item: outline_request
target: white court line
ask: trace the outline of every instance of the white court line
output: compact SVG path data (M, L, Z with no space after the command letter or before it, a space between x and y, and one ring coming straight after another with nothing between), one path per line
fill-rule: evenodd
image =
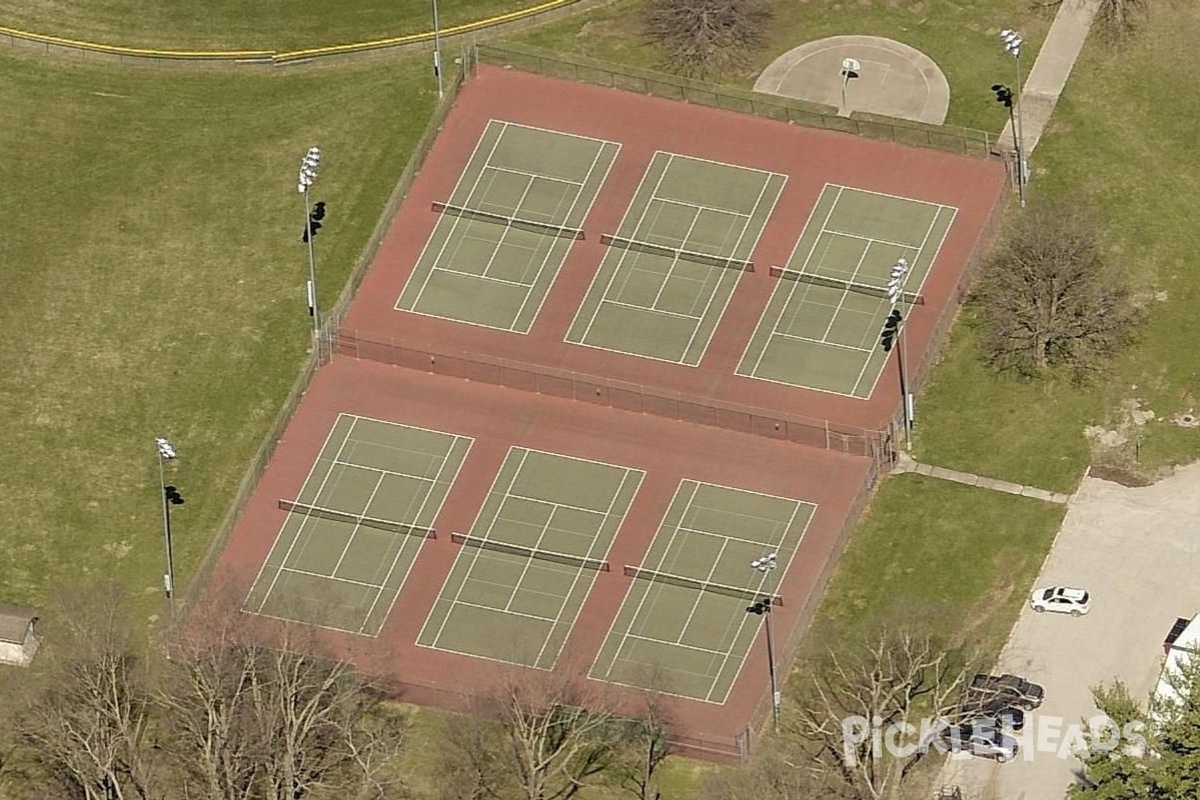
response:
M524 283L501 278L497 278L484 274L479 274L467 272L463 270L438 267L434 267L436 271L453 274L497 284L529 289L532 284ZM485 270L490 267L495 257L495 251L494 251Z
M515 483L530 451L511 445L498 470L491 486L469 530L474 530L478 524L487 506L487 499L496 491L504 466L516 450L521 450L522 454L518 465L504 489L504 496L508 495L509 491ZM471 575L484 548L473 548L474 552L471 556L465 573L459 586L455 592L448 609L433 639L435 644L440 638L453 610L466 586L471 579ZM450 581L454 575L463 551L460 550L451 569L447 574L446 583ZM428 616L417 639L421 638L429 621ZM438 596L440 600L445 589L445 582ZM499 514L499 508L495 513Z
M505 497L510 497L535 503L551 506L555 508L561 508L593 514L602 515L606 512L599 509L593 509L539 498L517 494L509 494ZM620 469L624 469L621 467L614 467Z
M344 559L359 531L362 527L361 523L356 522L347 541L332 570L330 577L335 577ZM378 476L376 484L368 498L361 516L365 516L366 510L370 508L371 503L378 492L386 476L382 473Z
M779 330L779 325L791 304L799 283L787 290L786 297L775 320L770 326L770 330L752 369L747 373L738 373L757 378L757 374L763 359L770 348L771 340ZM832 184L826 183L812 208L808 219L786 263L791 264L795 258L803 240L803 233L807 231L812 222L817 209L826 192ZM746 351L743 354L743 359L756 339L760 327L773 306L772 302L768 301ZM841 196L842 187L837 187L838 192L821 223L822 232ZM808 253L805 258L805 266L820 241L820 233L814 238ZM778 283L770 299L779 288Z
M513 168L495 165L489 165L489 168L500 172L504 172L525 177L532 179L540 178L554 182L567 184L581 188L586 182L586 178L583 182L540 173L531 173L526 171Z
M656 643L719 656L729 656L728 651L715 650L707 648L662 640L652 637L648 637L635 634L628 634L627 638L636 640ZM707 673L691 673L707 677Z
M732 216L740 217L748 219L753 216L753 212L748 213L725 208L703 205L664 196L655 198L664 204L675 205L700 211L708 210L715 211Z
M339 577L332 574L325 574L293 568L286 567L282 567L279 572L284 572L302 575L310 577L374 589L378 591L382 590L383 586L363 581Z
M458 229L464 218L456 215L437 253L433 257L432 265L425 277L412 304L414 309L418 306L429 283L450 242L455 240ZM501 129L463 202L463 206L467 204L478 188L481 180L488 171L487 167L504 136L510 123L500 121ZM474 161L487 132L496 120L491 120L477 141L476 146L450 196L452 199L456 196L467 170ZM439 218L418 260L418 265L425 257L426 251L443 220Z
M644 222L658 189L668 172L673 158L672 154L656 151L646 169L634 194L635 199L642 193L646 177L659 155L666 155L667 162L657 180L643 208L633 229L635 233ZM593 325L614 283L631 251L623 250L618 259L589 321L580 337L580 343L586 343ZM601 270L597 270L585 298L590 296L600 278ZM623 230L629 217L631 207L627 207L617 230ZM568 328L568 332L574 328L582 311L582 306Z
M934 226L940 217L940 207L930 219L925 233L920 244L915 250L915 254L913 257L913 267L921 258L922 253L928 242ZM867 369L871 362L869 357L860 370L859 374L851 388L852 393L857 394L857 390L863 379ZM878 379L878 374L882 374L883 370L881 366L876 377L876 382ZM926 276L932 268L932 262L926 272ZM904 277L906 283L910 273L906 273ZM902 292L905 288L902 283L901 288ZM922 285L924 282L924 275L922 278ZM909 247L908 250L912 250L915 248ZM904 398L904 402L907 402L907 398ZM905 317L909 315L906 312Z
M507 612L520 589L523 582L534 560L533 556L527 556L520 574L511 588L509 598L503 610ZM553 518L554 510L552 509L542 525L537 539L531 549L536 550L544 549L542 545ZM500 502L498 511L483 538L491 540L491 533L495 526L499 522L504 505L504 501L508 499L507 494ZM560 612L562 603L565 598L560 598ZM582 567L576 567L576 572L581 571ZM556 614L556 618L560 615Z
M605 141L597 150L583 182L579 185L566 214L565 221L570 222L585 188L590 180L602 155L607 151ZM554 248L552 245L548 250L539 269L515 315L512 323L514 326L523 312L549 261ZM590 213L613 165L620 151L620 145L616 145L618 151L609 162L600 181L579 221L580 227ZM553 280L551 284L543 294L535 311L533 319L537 319L552 289ZM561 269L570 253L571 245L569 245L563 254L556 269Z
M588 557L593 557L592 550L597 540L598 534L604 530L604 526L613 515L613 509L615 504L620 496L631 473L635 471L630 468L619 468L623 470L623 474L604 514L601 524L592 538L592 543L588 549ZM574 613L567 629L567 633L563 638L559 645L559 649L552 660L552 664L556 662L571 633L586 601L586 593L583 598L577 605ZM623 512L621 520L618 523L618 530L613 532L613 536L610 536L601 560L607 560L607 557L615 540L621 524L623 524L625 512ZM579 581L583 574L583 570L579 569L566 596L564 602L572 597L575 591ZM546 639L538 655L539 664L549 642L549 638ZM638 489L640 489L641 481L645 473L639 470ZM559 614L558 612L559 621L563 621L561 618L564 605L560 605ZM630 506L636 497L637 491L635 490L633 497L630 498ZM593 585L596 579L596 575L592 574L591 581ZM629 506L626 506L627 513ZM617 468L616 465L611 465Z
M697 589L693 605L686 618L683 626L674 644L679 644L687 634L699 606L704 596L703 590ZM719 551L713 560L706 575L701 581L712 584L715 572L729 545L729 540L723 538Z
M633 614L630 618L626 630L622 635L608 669L605 674L607 680L607 677L620 659L620 655L625 646L625 638L632 630L634 625L639 619L643 608L647 599L651 594L650 587L647 586L635 609ZM686 479L682 479L676 488L671 501L667 507L668 512L674 506L686 484L693 484L694 487L685 510L691 503L699 487L699 482L693 481ZM662 566L670 552L676 537L679 533L679 529L677 525L667 541L666 546L659 557L656 566L648 568L658 571L662 571ZM613 622L605 638L605 642L612 633L619 615L619 610L618 614L614 616ZM656 539L662 530L663 520L659 520L659 525L656 529L651 545L653 548L653 540ZM637 578L633 578L631 584L630 593L636 585ZM643 566L647 566L643 556ZM680 519L682 522L682 515Z
M823 339L817 339L796 334L780 332L774 335L784 340L801 341L841 350L864 353L872 353L874 348L865 348L857 346L844 344Z
M296 534L279 564L279 571L286 566L297 543L301 538L305 528L311 518L306 516L302 520ZM354 430L359 420L355 418L336 454L335 459L340 456L346 445L352 439ZM260 608L265 607L281 573L277 571L260 603ZM330 469L320 483L314 499L319 499L334 470ZM280 536L287 525L287 518L280 530ZM270 554L266 560L270 561ZM278 534L275 542L278 543Z
M817 505L802 501L793 501L795 505L792 514L783 530L785 535L791 531L801 507L805 505L812 505L812 510L792 549L787 561L783 566L776 587L781 586L801 548L802 543L813 520L816 516ZM725 695L721 700L722 703L732 691L750 654L754 642L758 636L757 632L744 649L742 655ZM739 640L745 625L749 620L750 614L745 614L733 639L734 643ZM732 654L732 647L730 653L722 664L718 671L718 677L724 672L728 659ZM716 683L715 679L713 685L710 689L710 697Z
M514 616L532 619L550 623L553 625L558 623L557 618L545 617L525 612L513 611L508 608L500 608L468 601L458 600L454 604L468 607L482 609L506 614L510 614Z
M828 341L830 332L834 324L842 314L845 307L845 303L851 293L849 287L841 289L841 296L836 306L824 333L821 335L821 341ZM870 250L870 243L863 249L852 273L848 280L851 282L856 282L867 254ZM822 234L828 232L823 230Z
M766 173L768 177L764 182L751 213L747 218L740 234L734 245L733 252L736 254L749 229L749 222L757 211L762 202L764 196L767 189L771 183L771 178L777 173ZM732 299L733 295L736 291L736 287L742 277L740 271L734 281L734 287L725 298L725 302L717 318L719 323ZM784 182L779 191L767 216L768 221L773 212L774 208L786 185L786 176L784 176ZM700 329L700 325L696 325L684 351L685 354L691 347ZM711 308L717 293L715 290L709 295L709 300L705 307L704 315L706 316ZM700 354L697 364L702 361L707 352L707 344L704 352ZM713 330L709 332L711 342L711 336L715 334L716 326L714 326ZM760 238L766 222L760 230L758 236ZM746 256L752 255L753 247L750 252ZM757 238L755 244L757 246Z
M316 458L314 460L301 486L301 492L308 483L317 467L321 462L320 454L324 452L343 417L351 416L344 413L339 413L324 440ZM257 585L270 560L270 556L278 545L279 539L282 535L284 530L287 526L288 517L285 517L285 521L280 527L268 555L264 560L251 587L250 592ZM259 604L260 609L265 603L265 597L263 603ZM345 439L339 449L345 446ZM295 536L299 536L300 531L298 530ZM246 606L243 601L243 608Z
M617 307L628 308L643 312L648 312L660 314L664 316L694 321L698 321L702 318L681 312L674 312L613 300L601 300L602 304L612 305ZM619 350L612 350L612 352L622 353L626 355L631 355L628 352ZM671 363L684 363L681 361L671 361ZM607 348L596 346L600 349L610 349Z
M438 502L438 505L430 519L430 527L433 526L462 468L466 461L474 442L474 438L455 435L442 458L441 466L424 497L416 513L416 519L420 520L433 494L433 489L443 482L443 476L459 441L464 439L468 442L466 451L454 470L454 474L449 481L447 491ZM396 588L383 620L389 617L400 592L416 562L416 556L409 560L404 574ZM407 542L403 542L394 557L384 581L384 587L390 582L397 565L406 548ZM372 604L360 628L365 627L382 593L382 590ZM380 630L384 627L381 621Z
M493 247L492 252L484 266L483 275L487 276L494 264L497 256L505 245L513 228L506 226ZM531 177L524 188L515 208L512 212L513 216L523 206L535 180ZM521 284L526 290L526 295L531 284ZM489 155L489 164L485 166L485 171L491 168ZM543 262L549 257L549 253L543 257ZM511 322L509 328L511 332Z
M917 286L916 293L920 294L933 270L936 261L957 217L958 209L950 206L941 206L935 217L935 221L940 218L942 210L950 210L951 217L944 230L941 238L929 259L929 265L922 276L920 284ZM884 371L882 368L877 371L869 392L867 396L872 396ZM923 252L920 252L914 262L915 263L922 258ZM962 282L962 272L960 271L957 281ZM915 308L910 306L910 315ZM922 251L925 247L925 243L922 243Z
M858 239L899 248L908 251L920 250L910 243L902 243L884 239L879 239L869 236L824 227L822 232L831 233L836 235L854 239Z
M680 262L680 256L676 253L664 277L659 289L650 305L648 309L652 311L658 311L658 303L661 298L666 286L669 282ZM685 234L683 242L678 249L682 249L690 239L700 216L700 211L696 210ZM703 316L696 318L698 322L703 319ZM698 324L693 328L699 328Z

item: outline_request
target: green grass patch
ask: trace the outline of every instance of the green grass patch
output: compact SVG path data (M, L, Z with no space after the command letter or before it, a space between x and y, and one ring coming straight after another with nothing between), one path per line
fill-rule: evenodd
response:
M9 301L0 305L0 324L8 341L0 356L0 438L13 456L0 465L1 577L4 601L42 605L57 588L115 577L141 598L137 611L160 611L163 550L154 435L170 436L181 455L168 476L187 500L173 515L177 575L184 582L205 554L247 467L299 371L310 338L305 299L306 253L300 239L305 211L294 181L306 147L319 142L326 156L312 197L330 205L325 226L315 243L323 306L328 307L346 279L435 104L423 59L394 60L390 64L268 73L164 72L72 64L0 53L0 101L20 124L0 126L0 149L22 157L0 160L0 212L10 223L0 255L0 271Z
M1057 380L1029 383L999 377L980 365L980 355L971 328L961 322L918 407L918 457L929 462L1060 490L1072 489L1092 456L1085 428L1091 424L1113 432L1118 445L1097 455L1102 460L1124 460L1149 473L1200 457L1200 428L1178 426L1175 417L1200 410L1200 362L1194 351L1200 336L1200 288L1195 267L1199 236L1192 218L1200 202L1200 173L1194 167L1197 144L1194 121L1200 114L1200 64L1188 56L1200 31L1200 8L1179 6L1154 15L1141 36L1126 49L1113 53L1092 39L1078 64L1049 128L1031 159L1035 175L1031 193L1077 198L1091 203L1106 224L1108 257L1125 270L1147 306L1148 321L1137 346L1113 364L1110 372L1086 387L1076 387ZM1154 420L1136 425L1127 410L1135 406L1155 413Z
M986 653L999 654L1065 514L1066 507L911 474L888 477L878 491L835 572L808 637L801 647L801 660L822 655L826 649L858 644L885 628L926 630L947 641L955 641Z
M344 0L330 3L319 0L210 0L204 3L183 3L172 0L89 0L83 3L65 3L60 0L28 0L7 6L0 14L0 25L38 33L112 45L175 49L289 50L376 40L433 30L432 5L428 0ZM443 29L539 4L534 0L463 0L451 3L439 2L439 21Z
M892 0L812 0L803 3L773 0L774 15L765 45L752 54L745 73L726 77L730 84L751 87L759 73L780 55L807 42L835 35L875 35L903 42L929 55L945 73L952 91L947 123L991 131L1002 130L1007 112L996 102L989 88L995 82L1011 83L1015 77L1012 59L1004 53L997 36L999 29L1016 26L1024 36L1023 63L1031 65L1051 20L1022 0L928 0L901 4ZM663 68L660 52L642 33L640 0L623 0L597 11L540 27L513 38L530 45L646 68Z

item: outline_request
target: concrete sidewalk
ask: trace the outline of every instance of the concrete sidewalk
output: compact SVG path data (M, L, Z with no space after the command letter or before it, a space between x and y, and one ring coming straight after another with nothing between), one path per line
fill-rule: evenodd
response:
M1049 121L1089 32L1101 0L1063 0L1032 68L1023 84L1019 101L1020 121L1019 132L1022 138L1026 159L1033 152ZM1006 151L1013 152L1013 134L1010 120L1000 134L999 145Z

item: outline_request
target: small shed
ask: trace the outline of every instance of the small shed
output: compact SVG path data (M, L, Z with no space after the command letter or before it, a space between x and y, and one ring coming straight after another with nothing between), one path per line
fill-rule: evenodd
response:
M38 616L34 609L4 604L0 604L0 663L21 666L28 666L35 654L40 643L40 638L36 631Z

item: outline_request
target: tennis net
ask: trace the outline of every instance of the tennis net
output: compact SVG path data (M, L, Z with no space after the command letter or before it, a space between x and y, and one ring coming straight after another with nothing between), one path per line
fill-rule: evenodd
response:
M820 286L872 296L887 300L888 294L886 287L879 286L825 276L801 271L778 267L771 267L769 271L771 276ZM901 302L911 305L924 305L925 301L922 295L907 292L903 292L900 297Z
M448 213L459 217L498 224L531 232L578 240L586 238L582 229L545 222L536 221L439 202L434 202L432 206L433 210L440 213Z
M630 565L625 565L622 573L631 578L644 579L690 589L720 594L740 599L752 603L771 596L772 605L782 605L783 601L781 597L764 592L742 587L736 587L718 583L660 572Z
M436 539L436 534L433 529L410 525L394 521L363 516L327 508L314 506L280 498L278 505L280 509L296 514L345 523L429 539Z
M533 559L543 560L564 565L604 572L610 572L610 564L606 561L586 557L527 547L461 533L451 533L451 541L455 543Z
M602 244L636 252L658 255L708 266L752 272L755 270L753 261L723 257L690 250L649 243L611 234L602 234L600 240Z

